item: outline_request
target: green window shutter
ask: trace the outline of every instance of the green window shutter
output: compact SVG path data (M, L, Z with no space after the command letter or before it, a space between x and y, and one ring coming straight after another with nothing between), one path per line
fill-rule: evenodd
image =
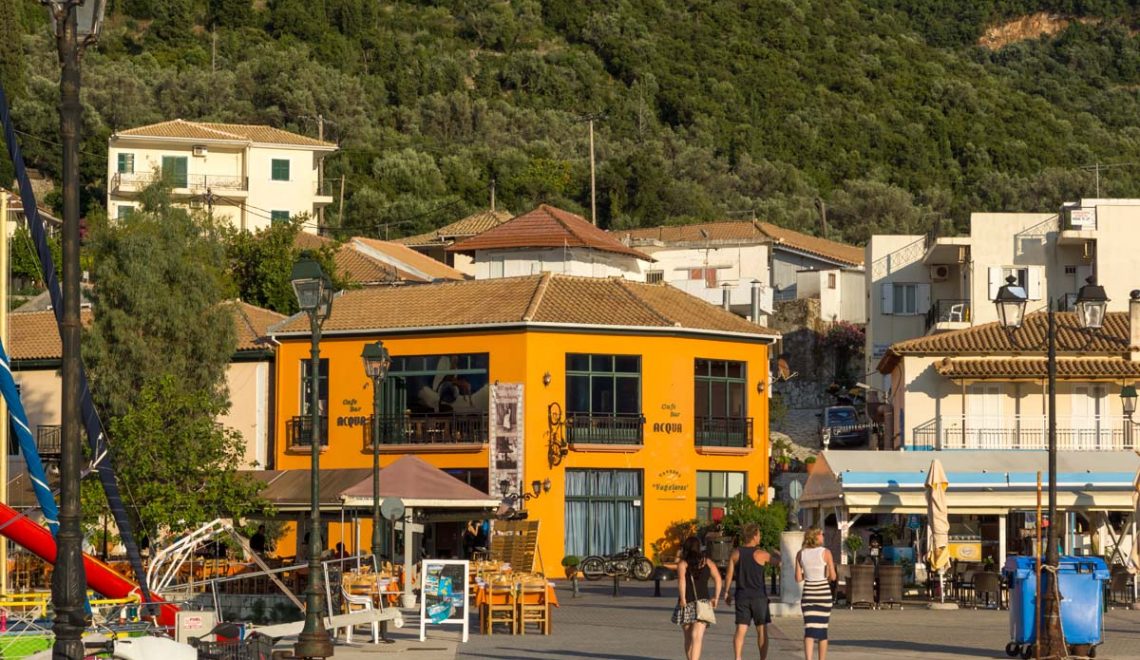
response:
M290 215L289 211L273 210L275 211L271 211L271 223L288 222L290 219Z
M290 181L290 161L286 159L272 159L271 166L271 177L273 181Z
M183 156L162 156L162 173L164 177L168 179L175 188L188 188L188 158Z
M117 157L117 173L134 173L134 153L119 153Z
M130 216L134 211L134 206L118 206L117 209L117 213L116 217L121 220L126 218Z

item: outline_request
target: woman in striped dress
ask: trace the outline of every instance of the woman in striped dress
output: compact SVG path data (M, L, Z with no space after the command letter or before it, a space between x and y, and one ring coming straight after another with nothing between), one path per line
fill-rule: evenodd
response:
M829 619L832 607L832 596L829 583L837 579L837 575L832 556L829 550L821 546L822 542L822 531L816 527L811 527L804 535L803 547L797 555L795 567L795 579L804 584L801 605L805 625L804 644L805 660L812 660L817 639L819 646L819 660L826 660Z

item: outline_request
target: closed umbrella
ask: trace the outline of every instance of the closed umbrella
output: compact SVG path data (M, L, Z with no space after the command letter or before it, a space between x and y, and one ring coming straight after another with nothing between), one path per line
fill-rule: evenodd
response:
M1131 545L1131 560L1133 573L1140 572L1140 545L1137 538L1140 534L1140 469L1138 469L1133 485L1133 537ZM1134 581L1134 588L1140 582L1140 578Z
M944 589L942 583L945 568L949 563L949 525L946 493L949 483L940 461L935 459L931 463L925 483L925 492L927 505L929 538L927 561L931 569L939 573L941 598L944 602Z

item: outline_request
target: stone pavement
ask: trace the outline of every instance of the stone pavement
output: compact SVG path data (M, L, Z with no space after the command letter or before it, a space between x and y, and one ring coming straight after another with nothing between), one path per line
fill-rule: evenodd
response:
M601 583L584 585L578 599L559 586L560 608L554 611L552 635L513 636L505 634L481 635L473 617L469 643L460 645L456 628L429 628L428 641L419 643L416 615L409 615L407 627L392 634L399 642L374 648L361 627L353 647L337 646L335 657L342 660L365 660L396 656L418 660L518 659L553 660L602 660L683 659L681 631L669 621L676 593L672 585L663 588L663 597L652 598L652 586L623 585L620 598L612 598L610 586ZM944 660L955 658L1005 658L1004 647L1008 640L1009 612L986 610L930 611L918 604L898 610L836 610L832 616L829 659L854 660L917 658ZM1098 658L1117 660L1140 660L1140 611L1112 610L1105 614L1105 644L1098 649ZM777 618L769 628L772 639L768 658L774 660L802 658L802 620L798 617ZM732 612L722 604L717 612L721 622L706 633L703 658L710 660L732 659ZM750 631L744 658L756 659L755 633Z

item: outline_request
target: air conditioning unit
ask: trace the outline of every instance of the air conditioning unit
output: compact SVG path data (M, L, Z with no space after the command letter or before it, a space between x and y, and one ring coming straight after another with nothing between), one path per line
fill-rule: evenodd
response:
M193 156L198 157L205 157L208 152L208 148L204 145L194 145L192 148L192 152Z
M950 276L950 267L947 265L935 265L930 267L930 279L936 282L948 280Z

